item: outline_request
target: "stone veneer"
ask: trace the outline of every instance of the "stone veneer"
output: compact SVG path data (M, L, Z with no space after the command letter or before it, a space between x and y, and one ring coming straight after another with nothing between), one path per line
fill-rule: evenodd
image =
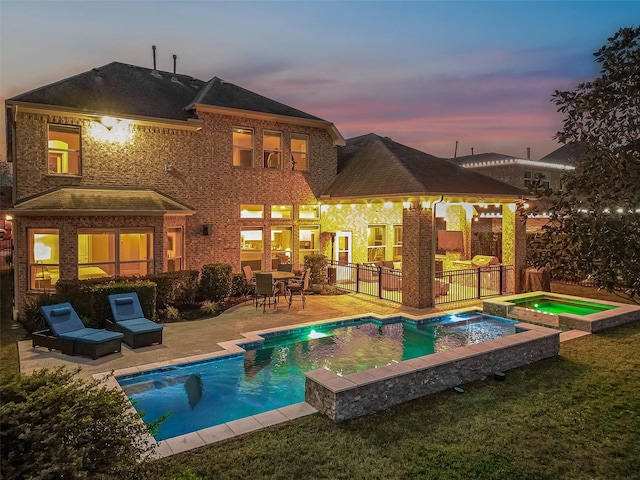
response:
M632 305L560 294L538 291L483 301L483 311L488 314L517 320L548 324L552 318L562 330L578 330L592 333L634 321L640 320L640 307ZM583 316L571 314L561 314L555 315L536 311L516 306L514 301L524 299L532 299L537 297L563 300L570 300L615 306L615 308Z
M335 421L347 420L384 410L390 407L465 383L481 379L489 375L526 365L559 354L560 332L549 328L525 324L517 324L519 333L474 345L456 348L386 366L355 373L342 377L322 368L306 373L305 401Z

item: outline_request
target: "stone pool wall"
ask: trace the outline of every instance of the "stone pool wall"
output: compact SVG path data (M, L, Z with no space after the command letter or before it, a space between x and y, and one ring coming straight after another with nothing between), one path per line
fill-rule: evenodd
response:
M465 383L481 379L496 372L501 372L557 355L559 351L559 331L535 325L517 324L519 333L474 345L456 348L406 361L341 377L327 370L322 369L306 372L305 401L321 412L336 421L348 420L386 409L393 406Z

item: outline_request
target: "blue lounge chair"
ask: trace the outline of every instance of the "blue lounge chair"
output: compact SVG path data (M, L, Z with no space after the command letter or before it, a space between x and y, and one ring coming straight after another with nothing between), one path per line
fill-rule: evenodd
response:
M64 354L89 356L94 359L107 354L121 351L122 334L101 329L86 328L69 302L40 307L40 309L51 331L34 332L33 341L33 346L44 346L48 348L61 350Z
M145 317L137 295L134 291L130 293L114 294L108 297L114 319L113 323L107 319L106 328L124 334L124 342L132 348L136 348L162 342L163 327Z

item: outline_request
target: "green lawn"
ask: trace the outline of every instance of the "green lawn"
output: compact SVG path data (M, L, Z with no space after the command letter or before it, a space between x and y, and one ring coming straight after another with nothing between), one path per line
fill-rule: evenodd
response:
M640 479L640 321L632 324L565 343L561 347L560 356L507 372L506 382L484 381L466 385L464 395L447 391L347 423L337 424L318 414L155 462L155 479L299 478L304 479L511 479ZM12 328L3 306L1 347L2 373L17 369L16 340L22 335ZM584 295L594 290L575 287L554 286L554 291Z

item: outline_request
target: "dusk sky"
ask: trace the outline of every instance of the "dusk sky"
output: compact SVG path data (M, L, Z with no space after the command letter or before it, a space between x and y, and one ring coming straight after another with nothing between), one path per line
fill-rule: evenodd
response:
M172 54L178 55L177 71L206 81L216 76L334 123L345 138L373 132L437 156L452 157L458 140L458 156L474 153L495 152L524 157L528 146L536 160L559 147L552 138L563 121L550 99L554 90L572 90L579 82L595 78L599 74L592 55L620 28L640 24L640 2L590 1L483 1L305 2L134 1L0 1L0 96L2 100L114 61L152 68L152 45L157 45L158 69L172 71ZM1 158L5 159L5 131L3 114Z

